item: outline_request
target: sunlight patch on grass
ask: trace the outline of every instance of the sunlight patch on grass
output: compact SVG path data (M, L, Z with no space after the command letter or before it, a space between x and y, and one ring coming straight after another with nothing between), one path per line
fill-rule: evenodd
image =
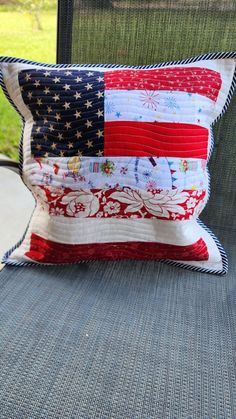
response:
M42 14L42 31L37 31L32 28L32 22L29 15L13 11L1 11L0 7L0 55L5 56L12 56L41 62L56 63L56 12L46 12ZM1 90L0 93L0 153L5 154L14 159L18 159L18 148L21 130L21 119L17 113L8 102Z

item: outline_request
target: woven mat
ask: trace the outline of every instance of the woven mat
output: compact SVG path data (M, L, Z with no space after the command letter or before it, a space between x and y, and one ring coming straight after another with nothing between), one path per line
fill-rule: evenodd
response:
M33 267L21 268L5 267L0 274L0 413L1 419L43 419L70 418L89 419L93 418L110 419L201 419L232 419L236 414L236 363L235 359L236 337L236 269L235 260L236 248L234 236L222 231L221 236L227 237L227 250L229 254L230 270L228 275L223 277L189 272L154 262L96 262L64 267Z

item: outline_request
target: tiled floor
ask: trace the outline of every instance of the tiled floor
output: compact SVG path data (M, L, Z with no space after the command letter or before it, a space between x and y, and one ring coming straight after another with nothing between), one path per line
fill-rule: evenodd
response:
M0 244L0 260L5 252L19 240L22 236L28 223L29 219L34 207L34 200L31 194L17 174L9 170L1 168L0 171ZM3 266L0 262L0 270Z

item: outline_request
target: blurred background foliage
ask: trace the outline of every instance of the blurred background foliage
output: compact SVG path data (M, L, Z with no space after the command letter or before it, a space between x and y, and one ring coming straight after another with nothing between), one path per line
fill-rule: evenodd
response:
M0 0L0 56L12 56L41 62L56 63L56 17L57 0ZM0 89L0 152L14 159L18 159L18 148L21 130L21 120L19 116L9 103Z

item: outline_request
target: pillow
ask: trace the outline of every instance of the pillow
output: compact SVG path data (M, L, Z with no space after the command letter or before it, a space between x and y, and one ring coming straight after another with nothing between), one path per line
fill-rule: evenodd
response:
M102 259L107 260L130 259L159 260L196 271L220 274L227 273L227 258L221 245L212 232L198 219L209 198L209 176L207 166L213 146L212 126L225 110L233 94L233 80L235 72L236 53L214 53L181 61L139 67L120 65L50 65L8 57L0 57L1 85L9 100L21 115L24 123L20 145L21 178L35 197L36 206L24 236L16 246L5 254L2 262L11 265L48 264L63 264Z

